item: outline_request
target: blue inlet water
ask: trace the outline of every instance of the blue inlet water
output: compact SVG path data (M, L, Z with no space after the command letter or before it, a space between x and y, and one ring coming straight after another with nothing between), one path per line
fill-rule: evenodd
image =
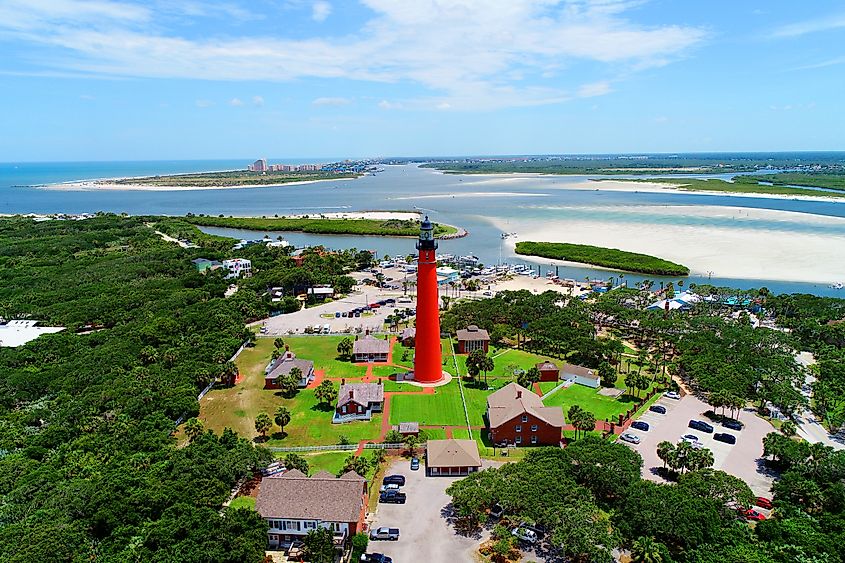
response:
M196 213L261 216L363 210L423 210L435 220L464 227L471 233L469 237L441 242L441 251L458 255L473 254L489 265L501 261L520 262L501 241L501 231L510 221L598 219L609 222L678 225L727 228L763 228L784 237L794 233L810 233L842 240L845 228L839 224L795 221L752 221L735 212L719 219L653 212L654 208L701 205L781 210L845 218L845 202L754 198L694 194L566 190L566 185L590 179L584 176L516 177L492 180L487 176L446 175L413 166L391 166L381 173L351 181L334 181L303 185L236 189L158 192L146 191L71 191L48 189L39 186L77 180L236 169L243 169L248 162L240 160L195 161L42 163L0 163L0 213L72 213L104 211L138 214L174 214ZM382 254L405 254L414 250L409 240L398 238L310 235L299 233L268 233L282 236L294 244L322 244L335 248L352 247L372 249ZM712 282L737 287L759 287L764 285L777 292L805 291L818 294L843 295L824 284L795 283L766 280L764 272L758 280L737 280L714 276ZM608 277L612 273L592 269L560 266L559 275L579 279L590 276ZM214 230L241 238L265 234ZM689 282L707 282L706 278L690 276ZM632 283L641 277L625 275ZM542 265L543 274L551 268Z

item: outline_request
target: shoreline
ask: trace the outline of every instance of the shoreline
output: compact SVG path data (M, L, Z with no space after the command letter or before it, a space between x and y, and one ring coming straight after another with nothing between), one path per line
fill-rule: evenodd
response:
M29 186L36 189L63 191L139 191L162 192L185 191L250 189L263 188L272 188L303 185L325 182L350 181L359 178L347 178L300 180L275 184L234 185L220 186L178 186L138 184L124 184L108 183L118 180L130 180L134 178L112 178L101 180L87 180L50 184Z
M748 223L741 228L729 228L712 224L683 225L664 222L610 221L591 218L548 220L539 227L531 219L507 223L496 219L492 223L499 229L517 233L516 237L504 241L510 252L515 252L516 242L522 240L587 244L657 256L690 267L690 276L764 280L804 283L833 284L845 281L845 263L840 259L845 253L845 236L779 231L755 222L783 221L800 224L809 222L840 226L845 225L845 219L826 216L813 216L795 212L742 208L735 208L743 213ZM724 216L726 209L697 205L692 215L717 219ZM594 269L599 267L530 256L519 255L521 259L540 264L571 265ZM669 219L688 214L688 210L679 206L662 209L663 216Z

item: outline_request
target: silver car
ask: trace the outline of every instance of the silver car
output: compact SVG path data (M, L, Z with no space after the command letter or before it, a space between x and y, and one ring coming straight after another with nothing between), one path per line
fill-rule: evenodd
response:
M628 442L634 444L639 444L641 440L640 441L640 437L634 434L626 432L620 435L620 440Z

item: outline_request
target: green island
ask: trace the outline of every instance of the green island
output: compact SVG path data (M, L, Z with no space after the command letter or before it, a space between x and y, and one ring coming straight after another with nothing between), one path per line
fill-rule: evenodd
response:
M841 198L845 197L845 176L831 175L823 178L810 175L803 175L793 174L788 182L784 179L774 180L781 175L747 176L735 176L731 182L720 179L704 179L692 178L688 179L670 178L637 179L625 180L632 182L646 182L668 184L681 190L688 191L707 191L731 193L767 194L775 195L824 197ZM822 188L826 188L832 191L823 191L809 188L793 187L797 185L804 185ZM833 190L842 190L841 193ZM604 180L595 180L600 182Z
M166 175L135 178L125 178L99 181L94 184L109 184L139 186L182 187L208 188L219 187L231 187L264 186L309 181L347 179L357 178L360 174L322 171L287 172L281 171L258 172L241 170L229 171Z
M521 241L516 244L516 253L520 254L587 264L627 271L648 274L673 276L689 274L689 269L685 266L652 256L610 248L579 244Z
M388 220L333 218L323 218L319 216L290 218L284 217L217 217L202 215L189 215L184 218L185 222L199 226L233 228L263 231L294 231L319 234L342 234L415 237L419 235L420 222L416 220L406 220L394 219ZM434 232L435 236L454 235L459 231L453 226L434 223Z

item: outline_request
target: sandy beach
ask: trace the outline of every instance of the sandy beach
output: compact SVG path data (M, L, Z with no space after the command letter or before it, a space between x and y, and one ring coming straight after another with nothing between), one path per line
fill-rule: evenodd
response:
M323 182L333 182L354 180L357 178L343 178L295 181L277 184L257 185L213 186L209 187L201 186L165 186L138 184L118 184L113 182L117 180L125 180L122 178L105 180L90 180L35 186L39 189L71 191L143 191L160 192L183 191L216 190L243 189L266 188L284 187L311 184Z
M589 218L580 220L571 208L565 220L544 220L540 223L529 219L505 222L494 220L498 228L516 233L517 237L506 239L511 248L520 240L579 243L614 248L653 255L688 266L693 275L743 279L765 279L829 284L845 281L845 226L845 218L831 217L784 211L735 207L699 206L644 206L638 209L626 220L624 215L605 220ZM827 226L833 233L818 234L800 231L801 225ZM537 263L549 264L556 261L543 258L523 257ZM584 216L592 215L590 208L584 208ZM636 213L649 216L637 220ZM629 214L631 208L627 207L621 212ZM692 224L684 225L686 219Z

